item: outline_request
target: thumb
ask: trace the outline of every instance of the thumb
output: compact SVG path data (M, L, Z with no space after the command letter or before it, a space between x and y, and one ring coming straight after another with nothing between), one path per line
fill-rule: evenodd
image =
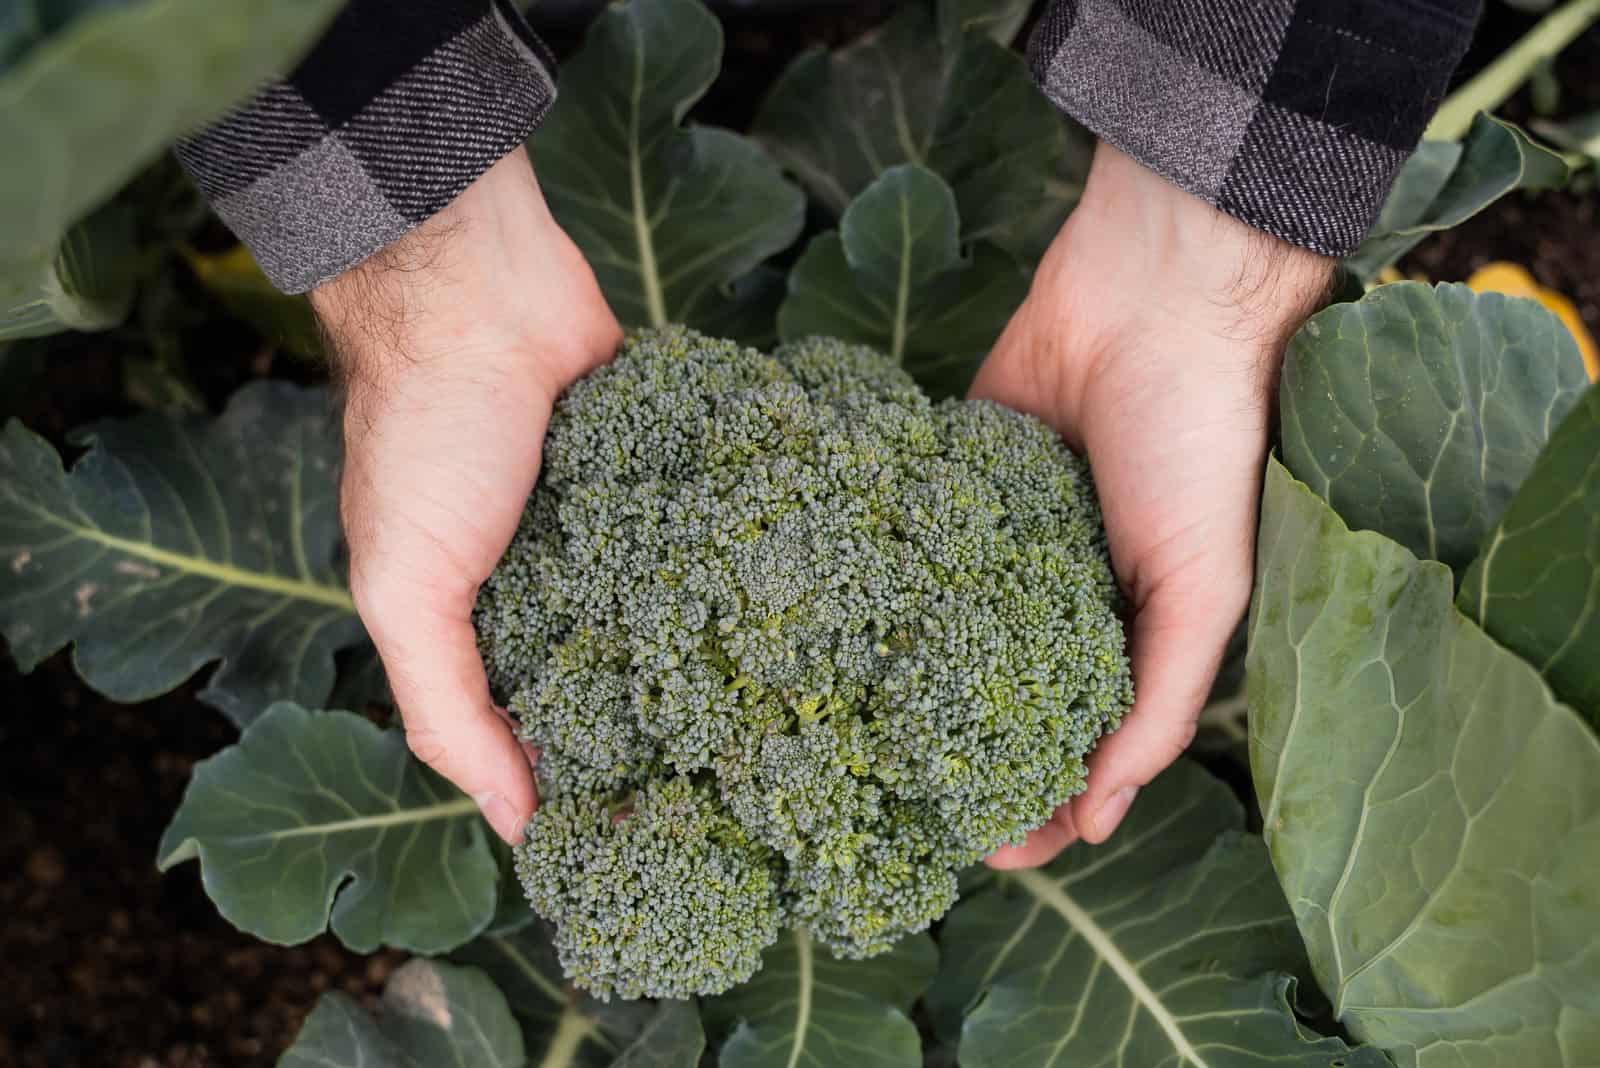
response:
M1123 818L1137 791L1173 763L1193 741L1199 716L1232 633L1248 599L1248 586L1222 593L1213 588L1197 590L1193 580L1157 587L1133 618L1129 647L1136 700L1120 727L1101 742L1090 757L1086 790L1071 802L1074 827L1084 840L1098 845L1109 837Z
M370 627L403 720L408 744L417 757L472 798L495 831L510 844L518 844L537 801L529 757L493 704L470 620L471 602L424 607L424 597L415 591L402 599L380 596L357 597L362 617L376 624Z

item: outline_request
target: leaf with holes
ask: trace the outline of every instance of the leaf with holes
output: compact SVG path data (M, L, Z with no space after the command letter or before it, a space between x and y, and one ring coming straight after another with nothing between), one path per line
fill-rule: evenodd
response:
M1033 265L1076 202L1086 176L1093 140L1039 92L1022 58L979 29L1001 33L1015 25L1027 5L942 2L936 15L923 3L907 3L886 23L838 51L809 50L790 63L764 102L751 130L822 204L838 215L887 170L906 163L925 166L951 185L961 214L963 240L988 240Z
M499 873L475 804L411 757L400 729L386 729L344 712L313 713L291 704L276 704L244 730L239 742L197 765L183 799L159 846L158 865L161 870L198 858L206 891L223 916L241 930L276 944L298 944L329 929L353 950L368 952L385 945L431 954L456 948L486 929L495 913Z
M1592 387L1558 427L1479 556L1467 572L1456 604L1498 641L1535 665L1556 694L1600 729L1600 386Z
M714 333L753 340L770 333L779 290L771 274L757 269L763 260L793 244L803 225L804 197L755 142L723 129L680 126L685 113L704 93L719 70L723 36L718 21L696 0L632 0L604 11L590 28L582 48L562 65L561 98L530 144L540 182L556 218L584 252L612 309L624 324L641 327L683 323Z
M1375 1049L1350 1049L1341 1040L1312 1034L1293 1011L1297 977L1305 971L1305 956L1260 838L1243 834L1243 811L1226 786L1193 763L1180 761L1141 792L1115 837L1101 846L1075 845L1046 868L999 873L953 909L941 931L942 966L927 1003L940 1032L960 1035L959 1058L964 1068L1028 1065L1167 1065L1176 1068L1226 1068L1273 1065L1309 1068L1382 1068L1388 1063Z
M132 303L138 266L133 213L125 206L114 203L70 229L57 245L34 259L17 261L8 269L0 270L0 340L46 336L68 330L101 331L118 325L126 318Z
M280 1068L433 1068L446 1064L469 1065L475 1068L521 1068L528 1063L517 1025L500 991L478 970L416 958L399 967L388 980L377 1013L369 1013L357 1000L341 992L325 993L307 1017L295 1041L277 1063Z
M6 163L0 174L0 278L13 278L24 266L51 260L67 229L95 209L180 135L226 110L270 76L288 69L341 6L336 0L64 0L29 0L27 17L0 17L0 144L6 145Z
M1357 1037L1386 1049L1403 1068L1459 1066L1568 1068L1599 1063L1600 892L1593 861L1600 856L1600 742L1571 709L1556 702L1534 668L1499 645L1455 609L1450 571L1377 534L1352 531L1322 499L1271 460L1263 503L1248 660L1252 770L1271 856L1332 1012Z
M1472 292L1464 286L1400 283L1376 288L1357 303L1336 305L1314 316L1290 342L1281 389L1284 460L1291 471L1329 501L1351 527L1381 532L1419 555L1462 570L1471 562L1557 424L1589 383L1573 337L1555 317L1535 302Z
M925 165L951 185L960 213L963 240L986 239L1032 265L1076 201L1087 171L1093 140L1041 95L1022 58L980 30L1004 33L1027 5L982 5L951 0L940 4L936 17L923 2L907 4L883 25L838 51L808 50L795 59L780 77L759 111L751 131L836 216L888 170L902 164Z
M706 1021L714 1034L728 1034L719 1061L721 1068L916 1068L923 1063L919 1033L907 1013L932 979L939 957L931 939L923 933L906 937L885 954L864 960L840 960L816 945L802 929L788 930L764 956L761 970L746 984L703 1004Z
M932 171L912 164L890 169L848 207L839 230L814 238L789 277L789 293L779 313L779 334L787 342L811 335L828 335L872 345L899 361L934 396L960 395L1026 293L1027 282L1019 266L1006 252L982 243L963 256L955 202L948 186Z
M87 450L67 471L50 445L13 421L0 435L0 625L24 672L72 641L75 667L89 685L114 700L137 701L167 692L208 662L221 661L200 696L243 726L275 699L320 704L334 685L334 651L366 641L338 565L340 537L336 493L338 445L325 391L263 381L240 389L218 420L155 413L82 427L68 439Z
M1560 188L1572 174L1563 157L1531 140L1517 125L1480 113L1461 142L1424 141L1403 167L1369 236L1344 263L1367 283L1432 234L1454 228L1513 191Z
M491 931L453 953L454 959L477 966L496 980L523 1027L524 1039L531 1063L570 1065L576 1068L695 1068L705 1047L705 1037L693 1002L597 1001L575 990L565 980L546 926L537 921L506 931Z

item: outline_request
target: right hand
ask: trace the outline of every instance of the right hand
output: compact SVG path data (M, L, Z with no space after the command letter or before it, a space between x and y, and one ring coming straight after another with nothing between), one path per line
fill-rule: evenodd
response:
M312 302L331 340L345 391L341 511L349 545L351 594L384 664L414 754L474 799L491 825L506 841L516 843L537 803L530 750L517 742L507 716L492 701L470 619L477 592L509 545L538 474L543 440L556 397L568 384L613 356L623 335L581 253L551 217L521 148L494 165L439 214L383 251L313 291Z

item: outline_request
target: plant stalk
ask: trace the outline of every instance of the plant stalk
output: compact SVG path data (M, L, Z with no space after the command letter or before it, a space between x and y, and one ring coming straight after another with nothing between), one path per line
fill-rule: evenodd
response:
M1513 46L1446 98L1424 134L1424 139L1455 141L1464 136L1478 111L1493 111L1528 80L1541 63L1557 54L1600 18L1600 0L1569 0L1544 18Z

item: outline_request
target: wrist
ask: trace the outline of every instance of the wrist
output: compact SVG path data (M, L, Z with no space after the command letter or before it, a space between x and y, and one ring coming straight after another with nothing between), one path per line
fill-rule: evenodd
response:
M1168 320L1190 334L1198 332L1239 343L1251 343L1258 352L1276 360L1289 333L1314 310L1327 291L1335 261L1255 229L1172 183L1104 141L1097 149L1082 201L1068 223L1079 238L1087 234L1117 278L1118 289L1130 296L1130 312L1153 328ZM1115 243L1115 255L1106 258L1108 243Z
M311 291L311 303L328 336L339 372L352 384L380 379L400 368L521 361L546 384L552 397L585 373L612 356L621 334L582 256L549 212L525 152L519 148L493 165L441 211L366 260Z

